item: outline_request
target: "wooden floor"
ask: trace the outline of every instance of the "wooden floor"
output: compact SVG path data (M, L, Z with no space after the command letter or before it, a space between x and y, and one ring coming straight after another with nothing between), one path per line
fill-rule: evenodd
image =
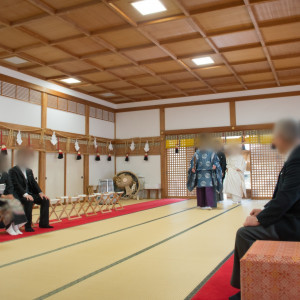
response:
M1 243L0 268L0 300L51 299L143 300L168 300L185 299L193 290L233 249L235 233L253 207L262 207L266 202L245 200L241 206L233 205L231 201L220 204L216 210L204 211L197 208L195 199L181 202L97 222L8 242Z

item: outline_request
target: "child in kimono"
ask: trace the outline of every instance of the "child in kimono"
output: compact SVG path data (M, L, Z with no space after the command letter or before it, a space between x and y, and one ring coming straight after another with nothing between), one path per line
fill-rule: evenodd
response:
M203 209L212 209L213 207L217 207L216 194L220 192L220 188L222 187L222 171L217 154L212 150L211 150L209 137L205 135L201 135L200 146L196 151L191 161L191 168L193 173L196 173L197 201L197 206Z

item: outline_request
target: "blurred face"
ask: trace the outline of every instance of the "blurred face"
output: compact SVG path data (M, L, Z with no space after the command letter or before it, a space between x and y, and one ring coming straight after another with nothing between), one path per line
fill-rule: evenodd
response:
M280 154L284 154L288 153L289 150L291 146L290 143L289 143L284 139L280 133L276 132L274 134L273 143L276 148Z
M27 168L31 166L32 165L33 157L33 152L29 150L27 151L23 151L19 153L18 154L17 162L19 166L23 168Z

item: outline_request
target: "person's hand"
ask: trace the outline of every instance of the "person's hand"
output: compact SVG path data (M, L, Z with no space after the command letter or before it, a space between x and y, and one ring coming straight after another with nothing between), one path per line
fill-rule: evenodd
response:
M261 209L254 209L250 212L250 216L255 216L255 217L263 210Z
M192 168L192 172L195 173L196 172L194 168Z
M255 216L248 216L246 219L246 220L243 225L246 227L250 226L252 227L257 226L261 225L260 224Z
M28 194L23 197L25 197L27 201L34 201L33 197L30 195Z
M216 166L214 164L212 168L214 170L216 170Z
M7 194L9 195L1 195L0 198L7 199L11 200L14 199L13 195L11 194Z
M47 196L42 192L40 193L39 194L42 199L50 200L49 199L49 197Z

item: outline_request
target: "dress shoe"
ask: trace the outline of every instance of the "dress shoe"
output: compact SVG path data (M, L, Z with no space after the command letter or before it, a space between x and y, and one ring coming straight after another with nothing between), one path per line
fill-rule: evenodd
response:
M47 225L43 226L41 225L38 227L42 228L46 228L51 229L49 228L54 228L54 227L50 225Z
M238 292L238 293L230 297L229 296L229 300L241 300L241 292Z
M25 228L25 232L34 232L36 231L32 228Z

